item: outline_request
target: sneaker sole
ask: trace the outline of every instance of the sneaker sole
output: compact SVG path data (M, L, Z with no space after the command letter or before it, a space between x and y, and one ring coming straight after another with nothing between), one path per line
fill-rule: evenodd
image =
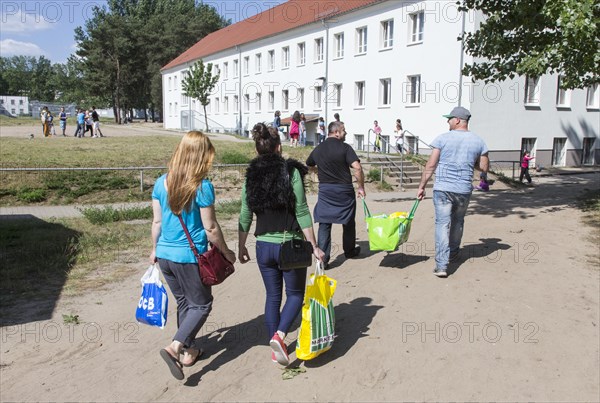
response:
M282 349L282 347L279 342L275 340L271 340L269 344L275 356L276 361L281 365L286 366L290 365L289 364L289 357L287 356L287 352Z
M447 276L447 272L434 272L434 275L441 278L446 278Z

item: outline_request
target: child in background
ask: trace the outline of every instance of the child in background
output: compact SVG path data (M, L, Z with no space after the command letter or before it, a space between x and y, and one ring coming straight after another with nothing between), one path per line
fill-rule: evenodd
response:
M530 156L530 152L529 151L525 151L522 158L521 163L521 171L519 180L522 184L524 176L527 180L529 185L531 185L532 181L531 177L529 173L529 161L535 158L535 157Z
M373 131L375 134L375 140L374 147L376 152L381 152L381 145L382 141L381 136L382 128L378 125L378 121L374 121L374 126Z

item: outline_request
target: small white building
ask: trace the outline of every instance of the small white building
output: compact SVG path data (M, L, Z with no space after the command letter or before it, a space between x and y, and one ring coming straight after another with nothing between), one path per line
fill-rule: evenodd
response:
M15 116L30 115L29 100L27 96L20 96L0 95L0 104L11 116Z
M272 122L276 109L284 120L296 110L331 121L335 112L339 113L348 133L347 141L357 149L365 150L373 145L372 122L377 119L385 137L393 145L395 121L399 117L408 133L410 146L423 152L435 137L449 128L442 116L459 104L472 111L471 129L486 140L492 160L518 160L522 149L531 150L540 165L592 165L600 162L600 93L598 85L581 90L563 91L558 88L559 76L551 75L535 78L521 77L505 82L485 85L462 75L461 67L473 59L464 54L458 38L464 29L472 32L481 20L481 14L459 12L456 2L444 1L348 0L291 0L269 10L208 35L163 68L163 110L165 127L177 129L204 129L204 113L201 105L182 94L182 82L190 65L200 59L211 64L221 76L206 108L210 131L248 131L257 121ZM316 128L315 124L308 126L308 140L314 140Z

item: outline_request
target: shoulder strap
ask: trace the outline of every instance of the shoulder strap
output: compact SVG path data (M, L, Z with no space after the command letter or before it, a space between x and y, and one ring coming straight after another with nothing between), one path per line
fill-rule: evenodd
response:
M177 216L185 233L187 239L191 249L196 259L199 259L200 255L195 245L187 228L182 218L181 214L178 214Z

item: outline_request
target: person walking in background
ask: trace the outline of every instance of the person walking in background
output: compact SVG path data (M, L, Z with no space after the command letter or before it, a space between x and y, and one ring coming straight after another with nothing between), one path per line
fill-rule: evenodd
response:
M343 230L343 250L346 258L353 258L359 255L360 247L355 244L356 236L355 216L356 212L356 197L350 171L352 167L358 186L357 192L359 196L364 198L366 194L364 187L364 175L360 161L352 147L344 142L346 134L344 123L333 121L328 128L329 134L327 139L312 151L305 163L310 167L317 167L317 172L319 183L318 200L314 210L314 220L319 223L318 236L318 245L324 253L324 261L325 269L329 269L329 264L331 249L331 232L332 224L342 224Z
M377 120L374 121L374 126L373 131L375 134L375 140L374 147L376 152L381 152L382 141L381 136L382 129L381 128L378 124Z
M152 195L153 220L152 225L152 251L150 255L150 262L158 262L161 271L177 303L177 330L171 343L159 352L175 379L184 379L182 367L193 366L203 350L196 344L195 337L205 322L212 308L213 298L210 287L203 284L199 274L198 265L178 216L182 218L200 254L207 251L209 242L216 246L231 263L236 261L235 253L228 248L215 215L215 194L213 186L207 176L214 158L215 150L208 137L199 131L189 131L182 139L169 162L167 173L156 180Z
M276 110L274 116L273 127L278 131L279 131L281 124L281 118L280 116L281 114L279 110Z
M61 107L59 115L60 125L60 129L62 130L62 134L65 138L66 137L66 133L67 121L67 114L64 107Z
M242 188L242 202L239 223L239 261L243 264L250 260L246 243L254 215L256 215L256 260L266 289L265 320L272 350L271 359L285 366L289 365L289 358L284 340L292 324L300 312L304 297L307 269L281 270L279 260L281 245L285 240L298 239L306 239L312 244L314 257L323 260L323 253L317 245L313 229L313 225L306 199L304 184L304 177L308 171L304 165L293 159L285 160L281 155L281 140L276 130L260 123L254 126L252 133L258 157L251 161L246 174L246 180ZM286 303L281 309L283 286L285 282Z
M524 176L527 180L529 185L531 185L532 181L531 177L529 173L529 167L530 161L534 159L535 157L530 156L530 152L526 150L525 150L522 157L520 165L521 167L520 175L519 180L522 184Z
M404 152L404 132L401 121L400 119L397 119L395 125L395 130L394 128L395 136L396 148L398 152L398 153L403 154Z
M323 143L325 140L326 136L325 129L325 125L324 118L322 117L320 117L318 123L318 130L319 144Z
M336 122L340 122L340 117L339 113L335 113L334 115L334 119Z
M447 267L450 260L458 256L464 225L464 219L473 189L472 183L474 170L477 163L482 172L487 174L489 163L487 146L481 138L469 130L468 125L472 114L465 107L456 107L449 114L444 116L448 121L450 131L440 135L431 144L433 149L424 169L417 193L417 199L422 200L425 196L425 187L435 171L435 181L433 189L433 198L435 213L435 258L436 266L433 273L439 277L447 277Z
M51 111L49 110L48 109L47 118L47 123L49 135L56 137L56 134L54 126L54 117Z
M49 133L48 120L47 121L48 115L48 109L45 105L41 110L40 115L40 119L42 124L42 128L44 137L48 137Z
M295 111L292 116L290 123L290 132L289 130L291 145L293 147L297 147L300 133L300 126L301 116L299 111Z
M300 115L299 129L300 133L300 143L302 146L306 146L306 118L303 112Z
M92 106L91 118L92 118L93 125L93 129L94 137L98 138L99 133L100 137L104 137L100 129L100 125L99 116L96 110L95 106Z
M84 137L86 132L90 131L90 137L94 137L93 124L92 114L92 110L91 109L87 111L85 111L85 126Z
M77 115L77 128L74 137L82 138L84 136L85 124L85 114L83 110L84 109L79 109Z

